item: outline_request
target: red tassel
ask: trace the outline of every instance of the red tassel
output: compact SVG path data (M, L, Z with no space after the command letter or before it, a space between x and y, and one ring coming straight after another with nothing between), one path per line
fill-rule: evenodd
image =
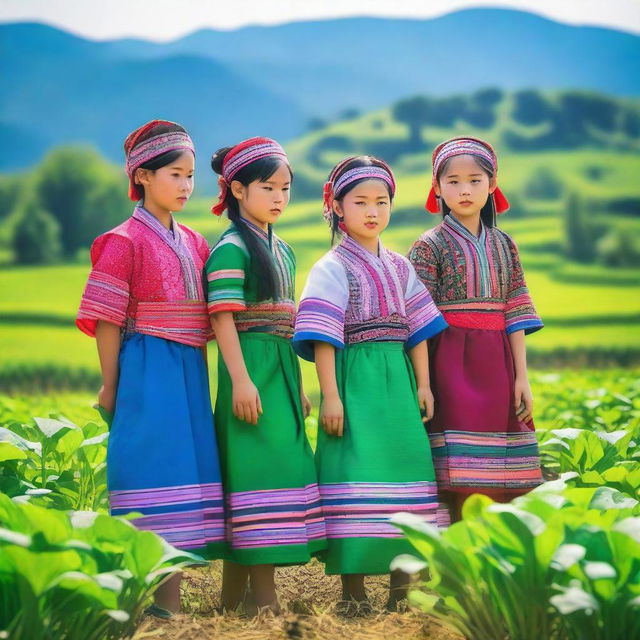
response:
M218 203L211 207L211 211L214 215L219 216L224 212L227 207L226 201L227 191L227 184L222 175L218 180L219 187L220 189L218 199Z
M511 207L507 199L501 190L497 187L493 193L495 209L497 214L500 214L507 211Z
M129 190L128 194L130 201L137 202L143 197L143 193L141 191L141 186L135 183L135 180L132 176L130 179Z
M432 186L429 192L428 198L425 205L426 210L432 214L436 214L441 213L440 203L436 195L434 187Z
M332 182L325 182L323 189L323 200L324 206L326 211L330 211L332 203L333 195Z

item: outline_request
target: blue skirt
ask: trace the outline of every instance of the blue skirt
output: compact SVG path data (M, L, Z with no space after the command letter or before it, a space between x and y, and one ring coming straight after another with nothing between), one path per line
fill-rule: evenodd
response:
M119 360L120 371L114 416L108 441L107 460L107 478L111 511L114 516L138 511L144 515L132 521L138 528L153 531L178 548L194 551L207 558L224 557L224 515L221 479L207 373L202 351L198 348L148 335L132 334L123 340Z

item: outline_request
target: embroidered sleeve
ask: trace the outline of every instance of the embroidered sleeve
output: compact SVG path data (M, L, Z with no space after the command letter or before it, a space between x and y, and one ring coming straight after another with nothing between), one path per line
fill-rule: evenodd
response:
M91 249L92 266L82 298L76 320L77 327L91 337L95 337L95 332L98 321L105 321L121 327L125 324L130 297L130 286L133 269L133 247L129 239L117 234L108 233L96 238Z
M542 328L543 324L535 309L526 284L522 267L520 261L517 247L511 238L507 238L510 254L510 264L509 283L506 302L505 315L506 332L509 334L519 330L524 330L526 335L532 333Z
M231 241L223 240L213 249L205 265L208 310L209 314L225 311L241 311L247 308L244 290L246 269L248 268L248 257L243 248Z
M295 325L295 332L292 343L296 352L304 359L314 362L314 350L313 343L318 341L327 342L338 348L344 348L344 331L345 313L349 296L347 277L341 264L327 256L312 267L302 294Z
M408 281L405 296L406 313L409 326L409 337L406 344L406 348L411 348L422 341L432 337L447 328L447 324L434 302L428 290L418 277L414 268L409 264Z
M420 238L414 244L409 252L408 257L416 272L418 277L427 288L436 305L441 301L439 292L440 276L440 266L436 250L432 242L426 239Z

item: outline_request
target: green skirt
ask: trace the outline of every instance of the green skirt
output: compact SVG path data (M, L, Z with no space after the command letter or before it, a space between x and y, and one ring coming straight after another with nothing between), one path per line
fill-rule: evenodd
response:
M235 418L232 409L232 383L222 356L218 360L218 389L215 413L225 504L227 559L244 565L305 563L318 552L326 548L326 537L312 452L305 433L300 393L300 371L298 361L289 340L272 334L243 332L238 335L249 376L259 391L263 410L256 426Z
M344 408L344 432L342 437L328 435L320 427L316 457L323 513L326 524L328 548L322 555L328 574L388 574L390 562L400 553L413 553L413 547L404 539L400 530L389 523L390 516L397 512L409 512L419 515L432 524L446 524L447 513L438 502L434 471L428 437L420 415L413 371L402 342L368 342L349 346L336 352L336 373L339 391Z

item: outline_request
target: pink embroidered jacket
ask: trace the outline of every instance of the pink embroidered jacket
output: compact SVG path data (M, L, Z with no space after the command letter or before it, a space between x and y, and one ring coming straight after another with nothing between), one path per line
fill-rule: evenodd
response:
M202 278L203 270L209 251L206 240L198 233L174 221L172 230L168 230L150 213L138 205L130 218L114 229L98 237L91 247L92 266L76 320L77 327L94 338L98 320L103 320L123 328L125 333L140 333L159 337L197 347L204 346L211 335Z

